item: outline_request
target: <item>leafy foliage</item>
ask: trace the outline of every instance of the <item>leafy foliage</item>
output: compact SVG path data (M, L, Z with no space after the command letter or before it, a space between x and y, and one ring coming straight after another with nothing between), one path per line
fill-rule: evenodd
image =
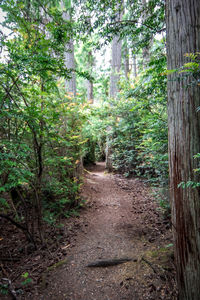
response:
M69 78L69 71L65 67L63 55L65 48L65 43L70 39L66 33L70 33L71 24L63 23L61 11L50 2L47 6L39 6L37 1L29 3L30 7L19 1L9 1L1 6L7 13L6 23L12 31L12 38L2 41L8 52L6 61L0 63L0 80L1 88L0 101L1 111L0 115L1 123L0 127L1 143L0 159L1 175L0 183L1 201L3 212L9 207L21 222L25 222L27 229L30 225L27 214L28 206L32 211L32 228L37 219L38 232L42 233L42 218L49 222L64 214L66 210L77 204L79 200L78 195L80 185L78 169L85 141L82 136L82 128L84 123L83 106L83 101L80 97L74 98L64 90L63 78ZM50 18L50 21L45 23L45 18Z
M111 156L114 170L122 173L126 176L137 175L144 176L150 181L166 185L168 180L167 148L166 79L164 74L166 62L164 41L154 39L157 32L164 32L164 1L151 0L144 6L143 1L124 1L124 8L115 1L64 1L66 10L69 10L75 21L64 21L60 1L17 1L1 1L1 8L7 14L2 26L9 29L9 34L1 33L1 45L6 53L6 58L0 62L0 108L0 141L0 201L2 214L11 212L12 217L19 222L30 236L29 227L38 228L34 234L39 234L42 241L42 224L44 220L53 225L59 216L69 216L69 211L79 206L80 172L83 158L84 163L93 163L97 160L105 159L107 145L111 150ZM147 65L138 68L139 75L134 78L129 74L129 79L122 75L119 84L119 93L116 99L108 99L110 66L101 66L101 70L95 69L94 53L110 42L116 33L122 39L126 38L126 46L130 53L142 56L143 51L148 48L150 58ZM69 79L72 71L65 68L65 58L66 44L73 39L77 41L75 46L77 83L79 94L75 97L66 92L64 81ZM98 105L86 104L86 92L85 83L86 79L94 82L94 98L98 99ZM116 23L116 14L120 13L124 10L123 20ZM188 65L184 68L197 69L197 64ZM32 218L27 212L31 212Z
M95 109L98 116L98 121L96 115L90 119L90 130L91 134L96 136L98 141L105 139L105 135L107 135L109 146L112 150L112 159L114 169L123 173L127 176L134 175L142 175L151 180L163 184L167 184L168 172L167 137L167 124L166 101L166 77L162 75L166 67L166 58L164 52L160 50L164 48L162 42L157 42L157 46L153 49L150 63L148 68L141 72L140 75L131 82L128 82L122 78L120 84L120 92L117 99L108 101L109 105L104 103L98 108Z

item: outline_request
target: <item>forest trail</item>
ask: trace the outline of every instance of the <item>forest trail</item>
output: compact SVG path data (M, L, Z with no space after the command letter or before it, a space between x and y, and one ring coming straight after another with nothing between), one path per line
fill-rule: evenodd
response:
M172 260L170 256L171 250L164 247L171 243L171 231L168 224L159 213L157 209L157 205L150 194L149 188L138 178L130 179L126 179L119 175L106 174L104 163L97 163L86 175L82 194L87 201L86 206L82 211L80 216L81 222L81 227L77 230L76 241L73 245L66 245L67 251L66 260L58 267L54 268L45 275L42 285L34 299L47 300L116 300L175 299L173 296L174 291L173 270ZM133 258L133 260L115 266L111 266L100 268L89 268L87 265L96 261L101 260L113 259L116 258Z

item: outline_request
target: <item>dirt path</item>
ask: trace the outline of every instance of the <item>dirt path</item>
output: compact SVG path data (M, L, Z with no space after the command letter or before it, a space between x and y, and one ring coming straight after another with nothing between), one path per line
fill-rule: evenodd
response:
M38 294L34 296L34 299L53 300L114 300L175 299L174 280L174 271L171 256L171 231L167 222L159 214L156 205L149 193L148 187L139 179L133 179L127 180L118 175L105 174L105 167L103 163L98 163L86 176L83 194L87 201L86 209L83 210L80 217L81 221L81 225L78 231L75 244L71 245L66 244L67 259L61 263L59 267L52 268L52 270L46 273L42 281L43 288L41 288ZM87 265L93 261L117 258L125 258L129 257L135 260L118 265L100 268L88 268Z

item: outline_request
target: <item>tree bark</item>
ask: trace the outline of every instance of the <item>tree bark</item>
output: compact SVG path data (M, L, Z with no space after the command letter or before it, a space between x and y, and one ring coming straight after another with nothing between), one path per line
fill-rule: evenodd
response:
M200 106L200 89L198 85L189 85L192 75L184 79L183 75L178 79L177 74L173 73L168 77L168 115L169 137L169 161L170 185L172 212L172 219L174 239L175 255L177 270L177 280L180 300L198 300L200 296L200 194L198 188L178 188L178 183L190 181L199 182L199 174L194 172L194 169L198 168L198 161L192 157L196 154L200 152L200 116L196 108ZM200 52L200 0L167 0L166 5L167 37L167 47L168 69L173 69L181 67L187 60L184 53Z
M119 35L114 35L112 42L112 54L111 65L110 86L110 95L111 99L116 97L119 90L118 85L118 84L120 77L121 62L122 50L122 42ZM112 152L112 147L110 146L109 139L109 134L110 128L107 128L107 133L106 152L105 150L106 158L106 167L108 171L112 171L113 168L111 156ZM118 11L115 18L115 21L121 21L123 13L123 1L119 3L117 3L117 7Z
M75 66L74 47L74 43L72 37L69 42L66 44L65 57L65 67L71 71L71 78L67 80L66 80L65 84L67 91L67 92L71 93L75 98L76 94L76 76L74 70L75 72ZM65 11L64 8L65 10L64 2L61 2L61 6L64 11L63 12L63 19L67 21L71 21L71 15L69 11Z
M71 93L74 96L76 96L76 76L74 71L75 69L75 64L74 51L74 47L73 40L71 39L66 46L65 59L65 64L68 69L71 70L71 78L68 80L66 80L66 84L67 92Z
M111 67L110 86L110 97L115 98L118 92L118 84L120 77L121 62L122 50L122 42L119 35L114 35L112 42L112 50ZM123 9L123 2L117 4L118 12L116 15L115 21L121 21L122 19ZM119 6L121 6L122 4L122 7Z
M144 69L146 68L149 62L150 58L150 48L149 50L150 46L148 45L146 45L143 49L143 65ZM147 14L147 2L146 0L142 0L143 11L144 9L142 16L143 23L145 23L146 20L148 15Z
M137 61L135 53L133 56L133 71L134 77L137 77Z
M127 45L127 41L125 42L124 55L124 64L125 76L128 81L128 76L130 71L129 58L129 50Z
M94 100L93 97L93 82L91 80L87 80L87 95L88 103L89 101L92 105ZM92 56L92 51L89 51L88 54L88 69L90 73L90 75L91 75L94 62L93 55Z
M113 40L112 41L112 59L111 64L112 72L110 78L110 97L115 98L118 92L118 84L120 77L121 61L121 54L122 42L123 41L119 40L119 36L114 36Z
M87 98L90 103L93 104L94 99L93 98L93 82L89 80L87 80Z

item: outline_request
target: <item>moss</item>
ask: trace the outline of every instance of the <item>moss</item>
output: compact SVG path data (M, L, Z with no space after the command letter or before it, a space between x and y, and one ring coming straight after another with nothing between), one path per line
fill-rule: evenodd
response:
M48 267L47 270L42 273L41 277L41 281L40 285L41 289L45 289L47 285L47 281L48 273L52 271L53 271L59 267L60 267L69 262L70 258L66 258L66 259L58 261L58 262Z
M54 264L47 268L47 272L50 271L54 270L59 267L67 263L68 261L69 263L69 259L68 258L63 260L62 260Z

